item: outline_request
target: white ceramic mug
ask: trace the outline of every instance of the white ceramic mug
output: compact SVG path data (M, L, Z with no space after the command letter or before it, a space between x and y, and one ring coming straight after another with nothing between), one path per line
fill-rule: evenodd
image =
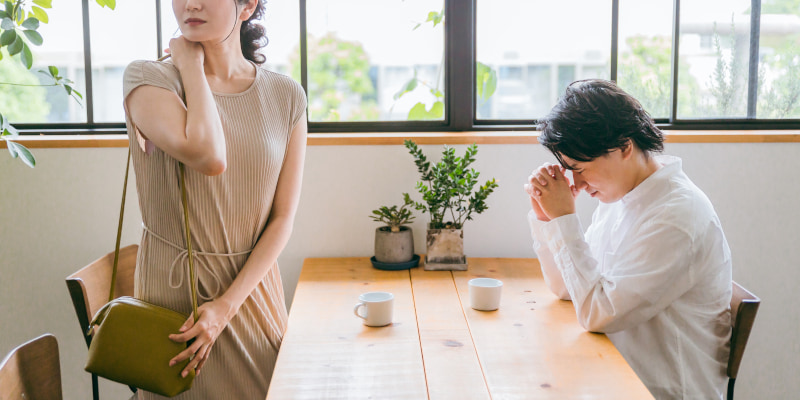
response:
M501 296L501 290L503 285L502 281L491 278L475 278L468 281L470 300L470 306L474 309L482 311L491 311L496 310L499 308Z
M363 320L364 325L375 327L384 326L388 325L392 323L393 303L394 297L392 293L386 292L369 292L359 295L359 301L354 308L354 314ZM363 315L358 310L363 307L365 311Z

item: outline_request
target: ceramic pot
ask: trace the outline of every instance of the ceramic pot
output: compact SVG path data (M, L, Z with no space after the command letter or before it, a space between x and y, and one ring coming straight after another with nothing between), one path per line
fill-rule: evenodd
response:
M412 229L405 226L401 226L399 232L391 232L390 227L385 226L376 229L375 234L375 259L380 262L387 263L402 263L410 261L414 255L414 247Z

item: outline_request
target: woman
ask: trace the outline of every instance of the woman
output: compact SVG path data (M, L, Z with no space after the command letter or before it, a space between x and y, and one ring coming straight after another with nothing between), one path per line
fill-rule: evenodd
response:
M564 300L572 300L579 321L586 330L606 333L656 399L721 399L725 385L730 333L731 255L719 220L710 201L682 170L680 158L655 155L663 149L663 135L637 101L610 81L588 80L573 83L550 113L540 121L540 142L554 154L562 166L546 164L533 171L526 185L532 208L529 219L545 281L554 293ZM575 198L581 190L600 201L585 235L575 212ZM572 182L565 174L567 169L572 171Z
M185 163L192 242L195 258L199 303L197 324L190 315L183 327L169 337L173 341L191 343L186 350L172 358L170 365L190 358L183 375L196 368L198 374L192 389L180 395L179 399L265 399L287 318L281 280L276 260L289 239L300 193L307 130L305 93L295 81L262 68L263 57L255 53L265 40L263 28L254 23L264 12L261 0L173 0L173 9L183 36L170 40L171 61L135 61L125 71L124 92L128 128L144 230L138 257L135 281L135 297L188 314L191 310L190 287L180 195L179 163ZM139 399L157 398L155 394L139 392Z

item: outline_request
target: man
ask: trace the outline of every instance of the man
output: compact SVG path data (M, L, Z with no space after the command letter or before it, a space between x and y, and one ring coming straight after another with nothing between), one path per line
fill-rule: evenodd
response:
M525 187L532 205L529 218L536 251L548 286L560 299L572 300L580 324L589 331L606 333L656 399L721 399L725 387L730 333L731 265L730 251L718 218L708 198L683 172L679 158L654 154L663 150L663 135L637 100L609 81L586 80L572 83L559 102L541 122L539 142L553 153L561 165L544 164L532 173ZM600 201L585 235L575 212L575 197L582 190ZM572 182L567 176L567 170L572 171Z

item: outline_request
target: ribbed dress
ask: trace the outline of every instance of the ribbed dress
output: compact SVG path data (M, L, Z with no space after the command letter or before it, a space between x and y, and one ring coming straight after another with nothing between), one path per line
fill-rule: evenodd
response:
M227 150L227 170L218 176L210 177L186 167L189 216L197 277L199 304L218 297L230 287L268 223L273 200L293 128L305 112L306 98L301 86L287 77L257 66L256 78L249 88L238 94L213 93L224 131ZM192 310L180 188L179 162L142 138L128 115L126 120L144 229L138 254L135 278L135 297L187 314ZM176 397L180 399L265 399L287 320L287 313L279 269L276 262L247 299L216 341L208 360L190 390ZM140 85L151 85L175 92L183 100L184 92L179 73L171 62L135 61L128 66L124 75L124 99ZM138 399L156 399L162 396L139 391Z

